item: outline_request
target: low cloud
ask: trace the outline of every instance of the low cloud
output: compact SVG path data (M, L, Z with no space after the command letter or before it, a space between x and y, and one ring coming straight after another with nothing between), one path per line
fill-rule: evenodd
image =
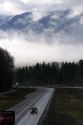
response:
M59 39L54 39L54 40L51 44L46 42L46 39L45 38L41 38L34 37L34 41L29 40L28 38L27 42L22 35L20 39L19 36L16 35L16 37L14 34L13 38L7 38L0 40L0 47L1 47L8 50L14 58L15 62L15 65L18 66L28 65L32 65L38 62L41 62L41 64L44 60L45 62L62 61L78 61L78 60L83 58L83 44L75 46L76 45L68 44L61 44L61 40L60 42ZM37 40L35 39L37 38Z
M17 0L19 1L15 0L0 0L0 14L14 15L17 14L22 13L26 11L33 11L33 13L35 9L38 11L43 11L43 15L45 11L49 11L51 9L56 9L54 10L62 8L64 9L65 8L69 9L68 8L72 9L72 13L76 15L77 14L81 12L83 12L83 0L34 0L36 1L32 0ZM38 14L37 16L39 17Z
M4 0L2 1L0 0L0 15L14 15L25 12L26 10L26 8L24 4L18 0L19 1L13 0Z
M30 65L34 64L38 62L43 62L43 61L47 62L60 61L78 61L79 59L83 59L83 44L82 40L83 36L82 34L83 30L83 20L82 17L79 21L79 23L75 23L70 26L66 27L64 30L59 32L60 33L54 34L53 31L50 29L45 29L45 31L41 34L34 33L31 31L28 32L26 36L25 34L18 32L11 32L7 34L6 33L1 31L0 34L0 47L4 47L3 48L8 50L14 58L15 60L15 65L18 66L26 65ZM52 11L58 9L64 9L66 8L71 10L70 14L69 15L68 14L69 18L74 17L80 15L83 11L83 0L40 0L17 0L4 0L2 1L0 0L0 14L13 15L14 15L25 12L26 11L30 11L34 12L32 14L34 22L42 18L48 11ZM48 33L48 35L45 34Z

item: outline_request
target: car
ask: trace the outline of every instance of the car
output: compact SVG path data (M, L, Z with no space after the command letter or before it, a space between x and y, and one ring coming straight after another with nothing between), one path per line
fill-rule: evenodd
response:
M37 114L38 112L38 111L37 107L32 107L30 110L30 114Z

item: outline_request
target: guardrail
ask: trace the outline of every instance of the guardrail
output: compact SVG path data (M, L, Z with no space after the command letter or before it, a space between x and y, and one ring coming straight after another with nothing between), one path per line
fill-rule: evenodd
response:
M50 106L55 92L55 90L54 90L50 98L44 111L38 123L38 125L46 125L46 120L45 120Z

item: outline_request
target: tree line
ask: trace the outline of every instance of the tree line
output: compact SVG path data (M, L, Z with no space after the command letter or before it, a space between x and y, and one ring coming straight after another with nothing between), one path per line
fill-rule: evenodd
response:
M28 85L26 86L35 85L46 85L50 84L53 85L57 84L64 85L82 85L83 83L83 60L81 60L77 63L71 62L62 62L61 64L59 63L53 62L55 63L47 63L43 62L42 64L40 63L35 64L37 65L31 66L27 66L16 68L14 65L14 60L13 58L8 51L1 48L0 49L0 92L3 91L5 91L9 89L14 85L17 83L19 83L19 85Z
M10 89L14 83L14 62L13 57L8 53L10 52L6 52L8 51L1 48L0 49L0 92L5 91Z
M22 85L26 84L27 85L44 85L49 84L53 85L56 84L60 84L65 85L63 84L70 85L74 85L79 84L77 85L82 85L83 81L83 60L81 60L77 63L71 62L63 62L60 64L55 62L53 63L47 63L47 65L44 61L42 64L38 63L34 66L29 66L21 67L17 68L16 73L16 81Z

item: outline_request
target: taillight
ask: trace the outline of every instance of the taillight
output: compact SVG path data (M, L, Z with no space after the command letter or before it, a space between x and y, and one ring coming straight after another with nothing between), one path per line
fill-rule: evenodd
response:
M4 117L1 116L0 119L0 121L4 120Z

